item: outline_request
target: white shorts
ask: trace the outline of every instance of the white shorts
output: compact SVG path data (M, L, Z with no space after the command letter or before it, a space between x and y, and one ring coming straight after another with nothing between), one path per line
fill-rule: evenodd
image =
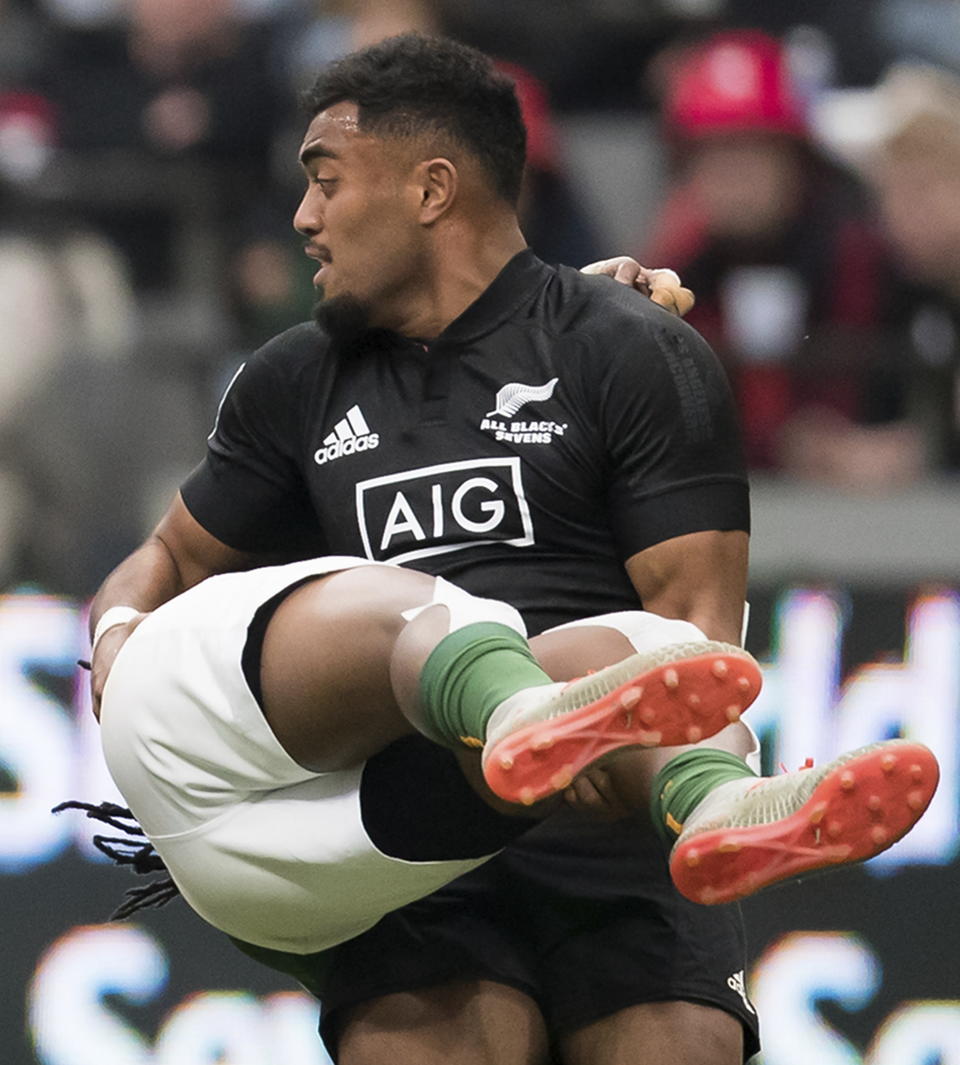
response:
M106 761L116 784L191 908L216 928L258 946L304 954L326 949L366 931L387 913L428 894L492 857L415 863L388 856L372 845L362 822L358 792L363 765L344 771L317 774L300 766L285 752L268 726L244 676L240 662L251 622L259 606L303 578L374 563L355 557L336 556L211 578L154 611L134 632L117 657L105 688L100 721Z

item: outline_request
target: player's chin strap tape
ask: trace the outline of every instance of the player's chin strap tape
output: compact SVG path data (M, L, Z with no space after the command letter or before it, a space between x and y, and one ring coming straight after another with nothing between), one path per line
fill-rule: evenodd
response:
M83 810L88 818L99 821L125 834L119 837L93 836L92 842L98 850L119 865L130 865L137 874L146 875L155 872L166 872L166 866L145 835L129 809L110 802L104 802L97 805L78 801L66 801L53 808L52 812L56 814L68 809ZM153 881L141 887L134 887L125 892L124 901L110 916L110 920L122 920L143 908L163 906L181 893L171 878L167 876Z

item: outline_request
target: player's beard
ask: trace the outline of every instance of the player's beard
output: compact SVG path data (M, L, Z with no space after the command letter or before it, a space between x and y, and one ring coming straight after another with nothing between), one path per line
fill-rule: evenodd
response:
M320 298L314 307L314 319L321 328L328 333L335 345L343 351L354 348L370 329L371 310L369 306L353 295L346 294L328 299Z

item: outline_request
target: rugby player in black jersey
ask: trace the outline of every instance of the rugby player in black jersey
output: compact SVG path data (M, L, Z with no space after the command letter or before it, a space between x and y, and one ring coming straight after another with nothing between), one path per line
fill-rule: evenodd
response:
M527 250L515 216L525 149L522 123L511 86L476 51L410 34L346 57L321 74L310 97L313 116L300 149L308 187L294 222L318 266L319 324L298 325L265 346L238 372L221 405L205 462L190 477L153 535L105 581L92 610L102 634L93 661L96 693L135 621L107 610L150 611L214 573L335 553L411 566L517 607L532 633L575 618L643 607L655 619L685 619L712 640L739 641L746 581L748 502L737 431L725 381L710 351L695 332L621 285L544 265ZM642 815L600 825L573 812L553 816L478 869L339 946L322 988L325 1040L343 1065L430 1065L539 1065L555 1053L565 1065L622 1065L644 1060L687 1065L733 1065L757 1049L756 1017L743 989L744 948L736 913L689 903L673 890L662 845ZM843 860L846 827L805 803L818 777L795 774L759 782L746 763L755 741L739 724L692 748L624 755L606 769L583 773L566 793L572 805L630 809L652 789L655 826L676 838L671 867L686 893L717 902L730 881L759 887L785 872L763 854L808 855L829 842L824 861ZM450 753L415 738L401 754L390 747L366 763L386 793L409 794L402 782ZM886 846L887 782L905 768L865 753L878 799L861 831ZM770 791L803 821L777 818L758 796ZM835 791L865 792L853 772Z

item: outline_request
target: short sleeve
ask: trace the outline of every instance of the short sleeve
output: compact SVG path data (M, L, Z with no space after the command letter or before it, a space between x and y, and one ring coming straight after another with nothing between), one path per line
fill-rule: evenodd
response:
M293 386L266 356L263 348L238 370L223 395L204 459L180 488L187 509L208 532L235 549L284 558L319 553L320 531L296 457L298 406Z
M703 338L683 322L659 314L637 322L633 342L623 340L607 365L601 389L601 422L608 459L607 501L623 559L655 544L688 533L710 530L749 530L749 491L735 409L729 385L718 360Z

